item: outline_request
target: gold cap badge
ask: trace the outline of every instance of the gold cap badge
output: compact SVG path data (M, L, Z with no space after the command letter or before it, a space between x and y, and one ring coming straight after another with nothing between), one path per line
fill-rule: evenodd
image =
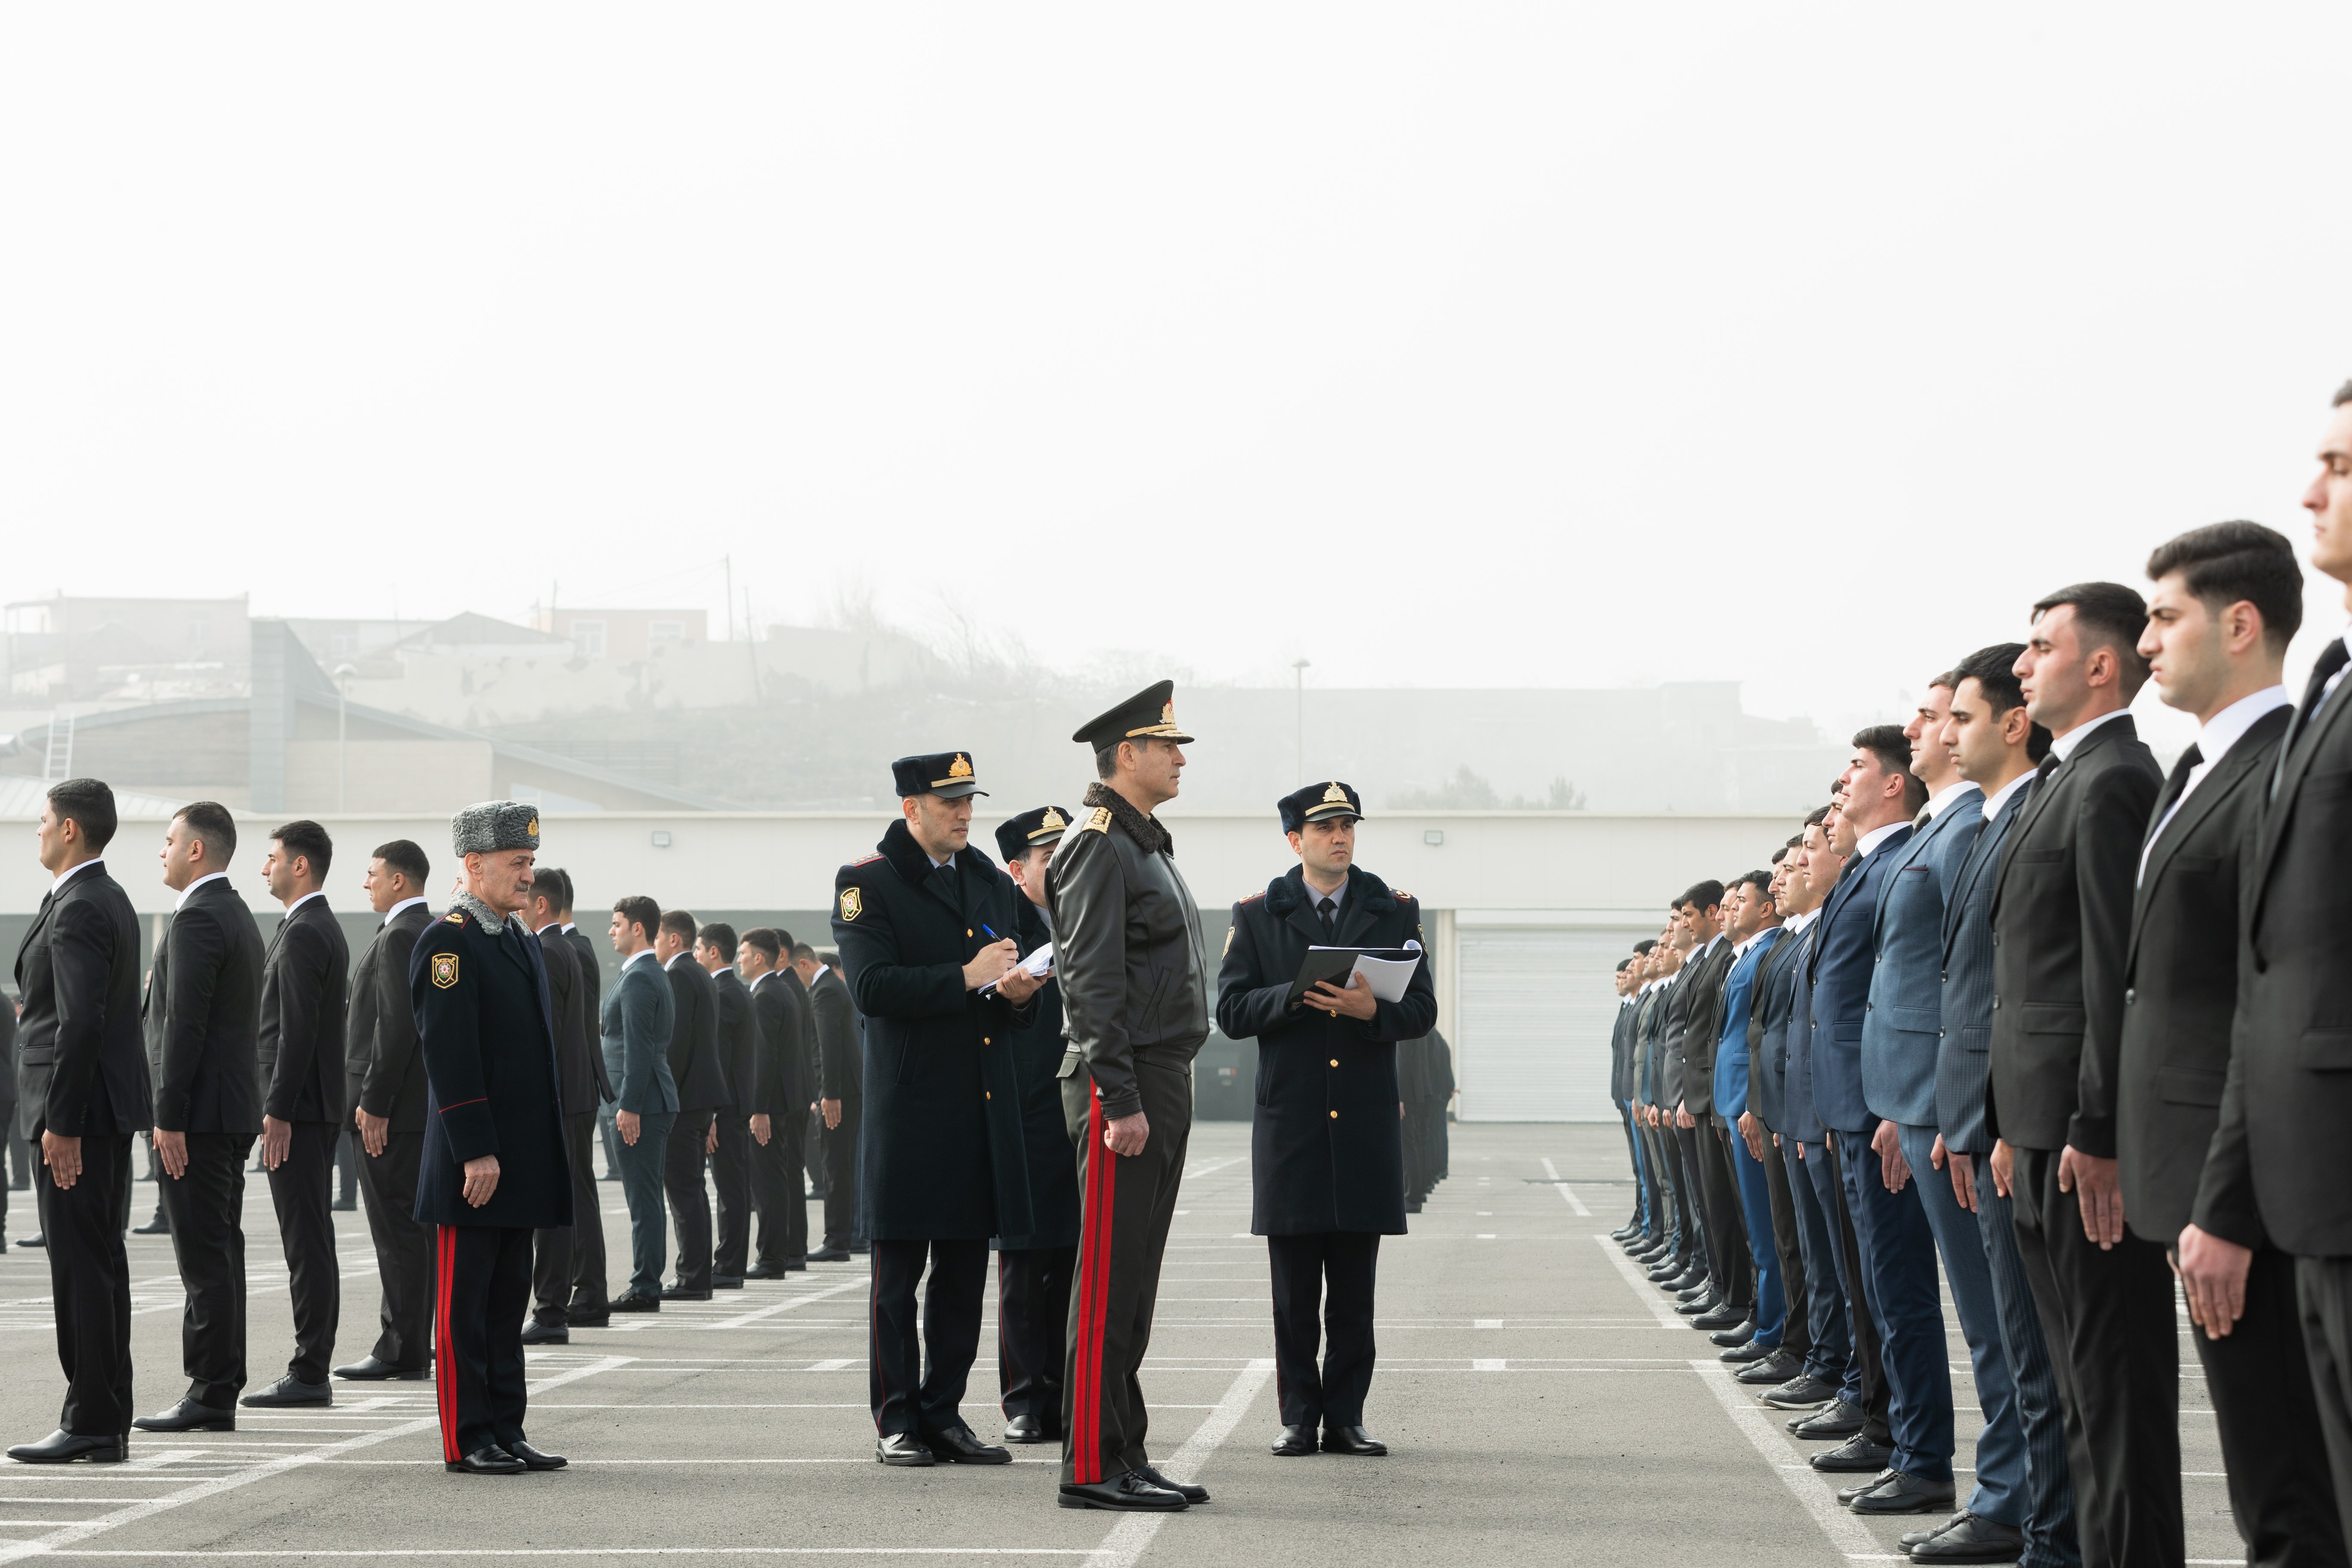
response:
M1048 806L1040 823L1040 831L1045 831L1064 829L1067 826L1066 819L1062 816L1055 807Z
M534 815L530 818L525 830L528 837L536 837L540 836L540 819Z
M973 776L973 768L965 756L961 753L957 753L948 770L948 776L951 779L962 779Z
M1348 805L1348 797L1345 791L1339 784L1335 781L1330 784L1322 796L1322 801L1327 804Z

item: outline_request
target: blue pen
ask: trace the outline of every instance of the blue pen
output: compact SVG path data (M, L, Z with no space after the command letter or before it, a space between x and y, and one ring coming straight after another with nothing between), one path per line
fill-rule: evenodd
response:
M1000 940L991 928L987 926L985 922L982 922L981 929L987 933L992 940Z

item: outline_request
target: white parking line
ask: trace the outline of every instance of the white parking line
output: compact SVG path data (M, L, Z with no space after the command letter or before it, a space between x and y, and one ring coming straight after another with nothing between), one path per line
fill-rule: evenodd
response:
M1234 1380L1216 1405L1173 1456L1158 1468L1174 1480L1193 1482L1202 1466L1232 1432L1275 1373L1273 1358L1253 1359ZM1136 1513L1120 1518L1093 1554L1102 1568L1132 1568L1157 1535L1167 1515L1163 1513Z
M1606 1235L1595 1235L1593 1238L1609 1260L1635 1293L1650 1309L1663 1328L1673 1330L1686 1329L1688 1325L1657 1294L1654 1289L1637 1269L1629 1257Z
M1837 1549L1850 1559L1883 1557L1883 1543L1837 1501L1832 1488L1808 1466L1801 1468L1785 1464L1796 1452L1763 1412L1719 1363L1695 1360L1688 1364L1721 1404L1743 1435L1775 1470Z
M1547 1157L1541 1163L1550 1182L1577 1215L1583 1217L1591 1217L1591 1210L1572 1191L1565 1181L1560 1178L1553 1161Z

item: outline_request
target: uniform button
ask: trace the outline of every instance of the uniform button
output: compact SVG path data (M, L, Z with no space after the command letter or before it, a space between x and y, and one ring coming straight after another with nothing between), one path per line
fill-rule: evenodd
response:
M988 1091L984 1090L984 1099L992 1100L992 1091Z
M1335 1110L1329 1111L1329 1118L1336 1121L1339 1116L1339 1112Z
M1997 1011L2000 1005L2000 1000L1997 995L1992 1002L1992 1008Z
M984 1037L982 1042L984 1046L993 1043L990 1037Z
M2132 1005L2136 1003L2136 988L2127 988L2124 995L2124 999L2126 1005Z
M1334 1068L1338 1067L1339 1063L1338 1058L1329 1058L1329 1065Z
M968 938L971 937L976 933L969 927L966 933Z
M1947 1037L1948 1032L1939 1028L1939 1038Z

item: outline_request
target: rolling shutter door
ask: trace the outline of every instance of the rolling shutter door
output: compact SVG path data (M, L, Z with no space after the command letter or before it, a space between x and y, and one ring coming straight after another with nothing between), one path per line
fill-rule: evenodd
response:
M1462 1092L1456 1113L1465 1121L1612 1121L1619 1119L1610 1095L1610 1038L1619 1005L1609 978L1643 932L1633 929L1462 929L1458 934L1457 1070Z

